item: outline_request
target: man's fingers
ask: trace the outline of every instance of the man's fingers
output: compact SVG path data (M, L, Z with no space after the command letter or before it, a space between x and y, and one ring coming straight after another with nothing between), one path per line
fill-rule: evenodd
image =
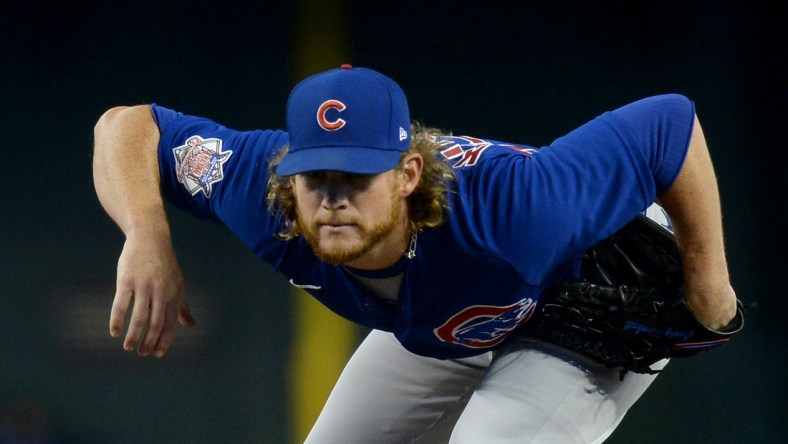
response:
M124 350L131 351L135 349L144 335L148 327L150 312L150 301L148 295L135 294L134 301L134 306L129 324L129 328L124 343Z
M177 318L178 316L176 307L172 307L166 311L165 317L166 317L164 328L155 346L154 357L160 358L167 352L174 338L177 328Z
M122 333L127 315L131 311L123 346L125 350L130 351L136 350L140 356L147 356L152 353L157 357L162 357L168 350L174 339L179 319L185 327L192 327L197 324L190 313L182 285L176 287L175 291L165 288L157 288L146 291L142 290L134 290L128 285L118 285L110 316L110 334L114 337L119 337ZM173 298L173 293L178 295Z
M133 292L129 289L118 286L111 310L110 321L109 325L110 331L110 335L113 337L119 337L123 329L126 314L130 303L133 297Z
M181 303L178 309L178 318L180 323L184 326L188 328L192 328L196 326L197 322L191 315L188 303L185 297L181 298Z
M146 333L138 349L139 356L147 356L154 348L159 340L163 330L167 329L171 323L165 311L167 309L166 305L161 303L161 298L154 297L150 304L150 315Z

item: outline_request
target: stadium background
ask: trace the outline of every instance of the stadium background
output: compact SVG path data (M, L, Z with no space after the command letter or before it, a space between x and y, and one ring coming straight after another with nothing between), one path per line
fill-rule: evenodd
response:
M299 78L346 62L379 70L395 78L408 94L414 119L456 132L542 146L603 111L651 94L683 92L694 100L712 151L720 182L732 278L741 298L761 305L749 313L746 331L725 349L672 364L626 418L609 443L787 442L788 370L783 353L785 292L778 279L785 273L786 146L781 133L786 129L786 17L773 2L573 2L367 1L325 2L315 0L251 2L167 1L72 2L28 1L4 2L0 12L0 134L3 139L0 280L0 430L21 429L59 443L159 443L300 442L349 352L364 333L297 293L220 227L171 211L174 239L200 328L180 331L170 354L162 361L128 354L106 332L122 235L101 210L91 184L92 125L109 106L155 102L192 114L203 115L238 129L281 128L287 94Z

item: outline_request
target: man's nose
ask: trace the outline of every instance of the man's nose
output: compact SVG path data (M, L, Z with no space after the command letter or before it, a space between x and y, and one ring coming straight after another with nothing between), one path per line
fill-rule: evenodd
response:
M323 197L322 204L326 209L335 210L346 208L348 204L348 199L350 188L346 181L342 181L337 178L328 178L324 183L321 189Z

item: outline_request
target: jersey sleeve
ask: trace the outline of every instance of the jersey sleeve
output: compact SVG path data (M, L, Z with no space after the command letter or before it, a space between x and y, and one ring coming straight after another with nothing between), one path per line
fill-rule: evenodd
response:
M287 133L275 130L235 131L205 118L186 115L154 104L151 109L160 132L158 153L163 195L178 208L200 217L224 224L240 238L252 251L261 256L266 253L278 228L278 219L268 211L265 201L265 191L269 173L268 168L270 159L288 142Z
M486 162L480 162L481 172L468 175L470 193L477 195L457 204L487 207L461 210L463 214L470 214L475 242L510 260L529 283L537 284L558 267L580 256L586 249L610 235L654 202L657 195L667 189L677 177L686 155L694 121L694 105L681 95L667 95L649 98L606 113L546 146L523 155L512 154L493 156Z
M657 196L665 192L676 179L686 157L693 128L695 115L694 104L685 97L677 94L670 94L641 100L615 110L611 114L625 123L637 144L644 152L655 181Z

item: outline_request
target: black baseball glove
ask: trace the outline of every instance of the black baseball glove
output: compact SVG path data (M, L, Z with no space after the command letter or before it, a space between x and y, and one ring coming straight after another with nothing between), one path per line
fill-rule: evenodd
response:
M689 310L682 292L683 276L677 245L671 232L645 216L640 215L619 231L586 252L580 280L563 283L542 297L540 311L528 328L528 335L580 353L612 368L620 368L622 380L627 371L652 374L658 371L651 368L652 364L665 358L688 357L723 344L743 328L743 315L741 303L734 319L723 330L712 330L701 324Z

